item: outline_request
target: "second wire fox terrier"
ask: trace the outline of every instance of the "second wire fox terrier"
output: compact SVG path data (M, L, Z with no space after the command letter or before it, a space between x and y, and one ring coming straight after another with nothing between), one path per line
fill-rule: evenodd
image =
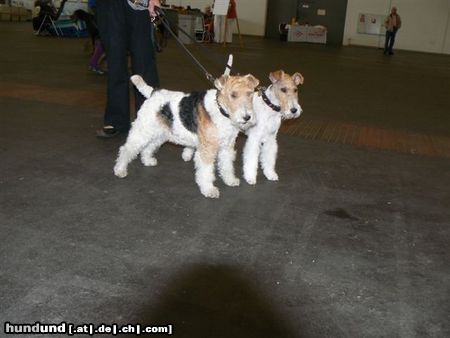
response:
M275 168L278 146L276 138L282 120L296 118L302 113L302 109L298 102L298 91L297 87L304 82L304 78L300 73L296 73L291 76L280 70L270 73L269 77L272 83L267 89L261 90L258 94L254 93L253 104L253 108L256 113L257 124L246 131L248 138L244 147L243 156L243 168L245 181L250 184L255 184L257 175L258 165L258 161L260 161L263 172L267 179L272 180L279 180Z
M235 176L234 167L235 152L234 148L236 138L240 130L245 130L255 122L252 102L253 92L260 82L253 76L249 74L245 76L232 76L224 75L215 80L214 84L217 89L211 89L205 92L196 92L188 93L152 88L138 75L131 76L131 80L137 88L147 99L138 112L136 119L133 123L126 142L120 149L114 170L115 175L122 178L127 176L127 166L140 153L143 165L150 166L158 165L154 155L161 145L167 141L187 147L186 153L195 151L194 161L196 170L195 179L204 197L219 198L219 189L214 186L215 174L215 162L217 158L219 173L225 184L231 186L239 186L239 179Z

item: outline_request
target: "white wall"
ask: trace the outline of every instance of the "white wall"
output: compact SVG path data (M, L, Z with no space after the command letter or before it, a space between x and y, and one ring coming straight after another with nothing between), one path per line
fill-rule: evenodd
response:
M400 49L438 53L443 53L450 54L450 28L448 23L450 15L450 0L348 0L347 14L344 35L344 45L350 44L379 47L384 44L384 37L362 34L357 34L357 22L359 13L382 14L388 15L391 6L397 6L398 12L402 19L402 27L397 34L395 47Z
M266 13L267 5L267 0L236 0L237 6L237 12L240 26L241 34L250 35L263 36L265 32ZM212 4L213 0L168 0L167 4L187 7L189 5L193 8L198 8L203 11L206 6Z
M446 33L445 36L444 47L442 52L446 54L450 54L450 9L449 9L447 21Z

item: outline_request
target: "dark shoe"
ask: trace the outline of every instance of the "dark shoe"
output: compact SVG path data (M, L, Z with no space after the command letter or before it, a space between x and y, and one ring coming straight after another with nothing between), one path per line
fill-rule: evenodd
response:
M96 131L96 137L105 139L112 138L120 134L121 132L121 131L113 127L107 128L108 127L104 127L101 129Z
M394 53L395 52L391 51L390 50L389 55L394 55Z
M90 66L89 69L93 72L99 75L103 75L107 72L106 71L98 67L96 67Z

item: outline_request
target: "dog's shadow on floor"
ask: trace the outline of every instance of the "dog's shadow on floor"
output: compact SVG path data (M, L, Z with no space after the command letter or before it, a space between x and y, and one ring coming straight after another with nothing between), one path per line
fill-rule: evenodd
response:
M149 304L148 309L141 309L138 314L140 325L157 325L172 324L174 337L225 337L229 338L274 337L300 337L291 328L282 315L275 310L268 297L262 294L261 290L256 286L255 281L251 280L241 272L229 266L216 266L196 265L173 276L167 287L163 291L156 304Z

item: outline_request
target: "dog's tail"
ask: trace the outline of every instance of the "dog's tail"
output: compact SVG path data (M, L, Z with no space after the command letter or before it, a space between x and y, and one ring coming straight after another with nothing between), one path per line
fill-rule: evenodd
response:
M147 98L150 98L154 90L154 88L148 85L140 75L134 75L130 77L132 82L143 96Z
M234 55L230 54L228 60L224 73L224 75L230 75L232 69L233 61L233 56Z

